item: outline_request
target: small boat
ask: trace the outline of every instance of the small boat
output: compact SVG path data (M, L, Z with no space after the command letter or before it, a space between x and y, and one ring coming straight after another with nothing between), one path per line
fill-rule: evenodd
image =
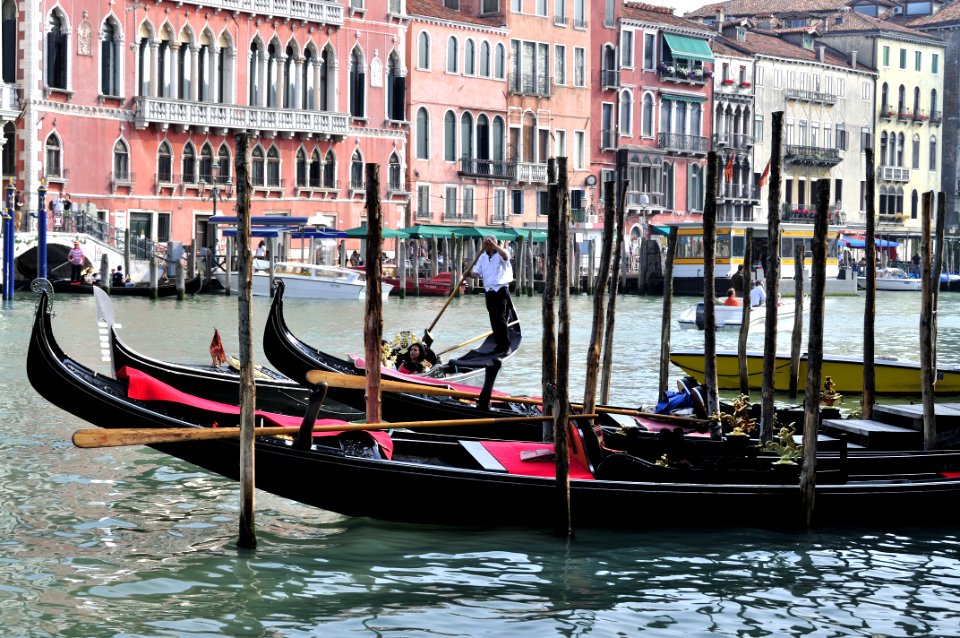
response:
M884 394L906 394L919 395L921 378L919 363L915 362L875 358L876 392ZM863 358L824 354L821 374L832 378L835 392L841 393L860 394L863 389ZM736 390L740 388L738 355L736 351L720 351L715 355L719 390ZM704 354L702 350L675 350L670 353L670 361L699 382L704 382ZM936 394L960 394L960 366L942 366L937 368ZM748 380L751 389L760 389L762 385L763 352L747 352ZM778 354L775 361L775 386L785 391L789 386L790 355ZM806 354L800 357L799 375L801 380L806 378Z
M336 433L316 433L306 445L296 445L290 436L258 436L254 448L257 487L278 496L348 516L363 516L389 521L451 525L551 527L556 519L557 484L551 443L440 438L428 439L381 431L364 438ZM660 526L716 527L721 526L803 527L805 518L802 491L798 489L799 465L772 463L770 458L738 453L674 463L627 452L605 452L590 426L571 422L570 492L572 523L576 527L645 529ZM957 453L919 452L819 457L815 491L817 525L846 524L888 526L928 524L951 525L960 521L960 457ZM28 350L27 373L34 388L51 403L101 428L177 428L202 429L236 424L238 408L192 397L133 370L120 380L98 374L67 356L53 338L48 295L42 292ZM172 443L153 443L151 447L227 478L240 478L240 439L215 439ZM258 421L297 429L297 419L258 411Z
M743 306L728 306L718 302L715 306L715 323L717 331L732 331L739 332L742 322ZM681 328L705 330L704 311L704 302L699 302L685 309L678 318L678 323ZM760 331L764 329L766 313L766 306L751 307L749 331ZM778 326L782 328L792 322L795 312L795 306L791 303L784 303L778 306Z
M68 294L93 294L95 288L108 293L113 296L135 296L150 297L153 293L149 285L141 283L132 285L108 287L80 282L72 282L68 279L57 279L50 282L55 293ZM201 290L203 283L202 275L198 275L184 282L184 294L196 294ZM178 293L176 283L169 283L157 284L156 293L158 297L176 296Z
M905 271L899 268L888 267L890 268L878 268L876 275L876 289L887 291L921 291L922 278L916 277L910 275ZM858 286L861 290L866 288L866 276L858 276L857 281Z
M432 296L447 296L451 294L453 285L451 272L440 272L434 277L426 278L422 278L415 282L408 274L406 278L405 291L407 295ZM394 295L400 290L400 281L398 277L384 277L383 281L394 286ZM466 290L466 284L461 284L461 293Z
M365 273L358 270L327 265L310 264L297 262L276 262L274 269L274 281L284 281L290 297L297 298L334 300L338 299L351 300L364 299L367 287ZM270 296L270 264L264 260L254 260L253 284L252 293L257 296ZM390 283L381 282L381 293L385 299L394 287ZM226 285L227 273L220 271L213 275L222 285ZM233 290L237 290L238 275L233 271L230 275L230 285Z

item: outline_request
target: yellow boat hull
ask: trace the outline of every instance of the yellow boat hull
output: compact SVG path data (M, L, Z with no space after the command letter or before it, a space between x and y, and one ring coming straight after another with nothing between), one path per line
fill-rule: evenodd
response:
M876 392L886 394L921 394L920 363L894 360L875 360ZM858 394L863 392L863 367L862 358L824 355L821 377L832 376L836 392ZM716 353L718 384L719 390L736 390L740 388L738 356L736 352L725 351ZM672 363L700 382L704 382L704 351L672 351L670 357ZM938 368L935 392L939 394L960 394L960 368ZM760 389L762 385L763 354L759 352L748 352L747 357L748 380L750 389ZM786 391L789 387L789 376L790 360L788 355L777 355L774 379L776 389ZM799 387L804 387L807 371L807 361L804 355L799 362Z

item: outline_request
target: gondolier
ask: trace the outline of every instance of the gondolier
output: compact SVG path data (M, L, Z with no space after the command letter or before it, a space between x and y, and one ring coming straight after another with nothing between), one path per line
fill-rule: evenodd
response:
M473 273L482 278L485 291L485 300L496 345L495 354L505 354L509 352L508 319L507 313L510 306L509 285L513 280L513 274L509 249L500 246L493 236L484 237L482 248L483 252L474 267Z

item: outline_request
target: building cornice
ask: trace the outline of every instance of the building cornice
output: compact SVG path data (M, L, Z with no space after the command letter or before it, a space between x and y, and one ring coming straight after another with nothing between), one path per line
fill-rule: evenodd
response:
M414 14L409 14L412 21L416 23L421 23L468 31L504 35L509 35L510 29L506 27L500 27L488 26L474 23L470 23L447 20L439 18Z

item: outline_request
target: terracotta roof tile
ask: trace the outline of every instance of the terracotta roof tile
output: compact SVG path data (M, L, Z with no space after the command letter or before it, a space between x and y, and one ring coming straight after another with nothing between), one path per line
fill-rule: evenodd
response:
M809 12L828 12L839 8L847 4L850 0L730 0L726 1L708 4L684 15L688 17L714 17L718 9L722 9L727 17L738 16L754 16L763 13L776 15Z
M909 22L909 26L916 28L940 24L945 24L960 21L960 2L954 2L949 5L942 8L936 14L928 16L923 16Z
M771 56L804 61L819 62L819 50L810 50L786 41L770 32L747 31L745 41L734 41L727 38L728 43L740 49L748 51L753 54ZM845 67L849 66L848 58L827 46L824 56L824 63ZM858 68L868 69L862 63Z
M624 4L622 16L625 19L657 24L661 24L699 31L712 34L712 30L699 22L695 22L674 14L672 9L668 7L660 7L637 2L628 2Z
M883 20L852 11L846 11L827 19L824 33L849 32L893 32L927 38L936 37L905 25L887 20ZM842 14L843 22L838 24L834 19Z
M407 0L407 12L413 17L419 16L469 24L481 25L491 27L505 27L505 19L503 15L480 17L445 7L442 0Z

